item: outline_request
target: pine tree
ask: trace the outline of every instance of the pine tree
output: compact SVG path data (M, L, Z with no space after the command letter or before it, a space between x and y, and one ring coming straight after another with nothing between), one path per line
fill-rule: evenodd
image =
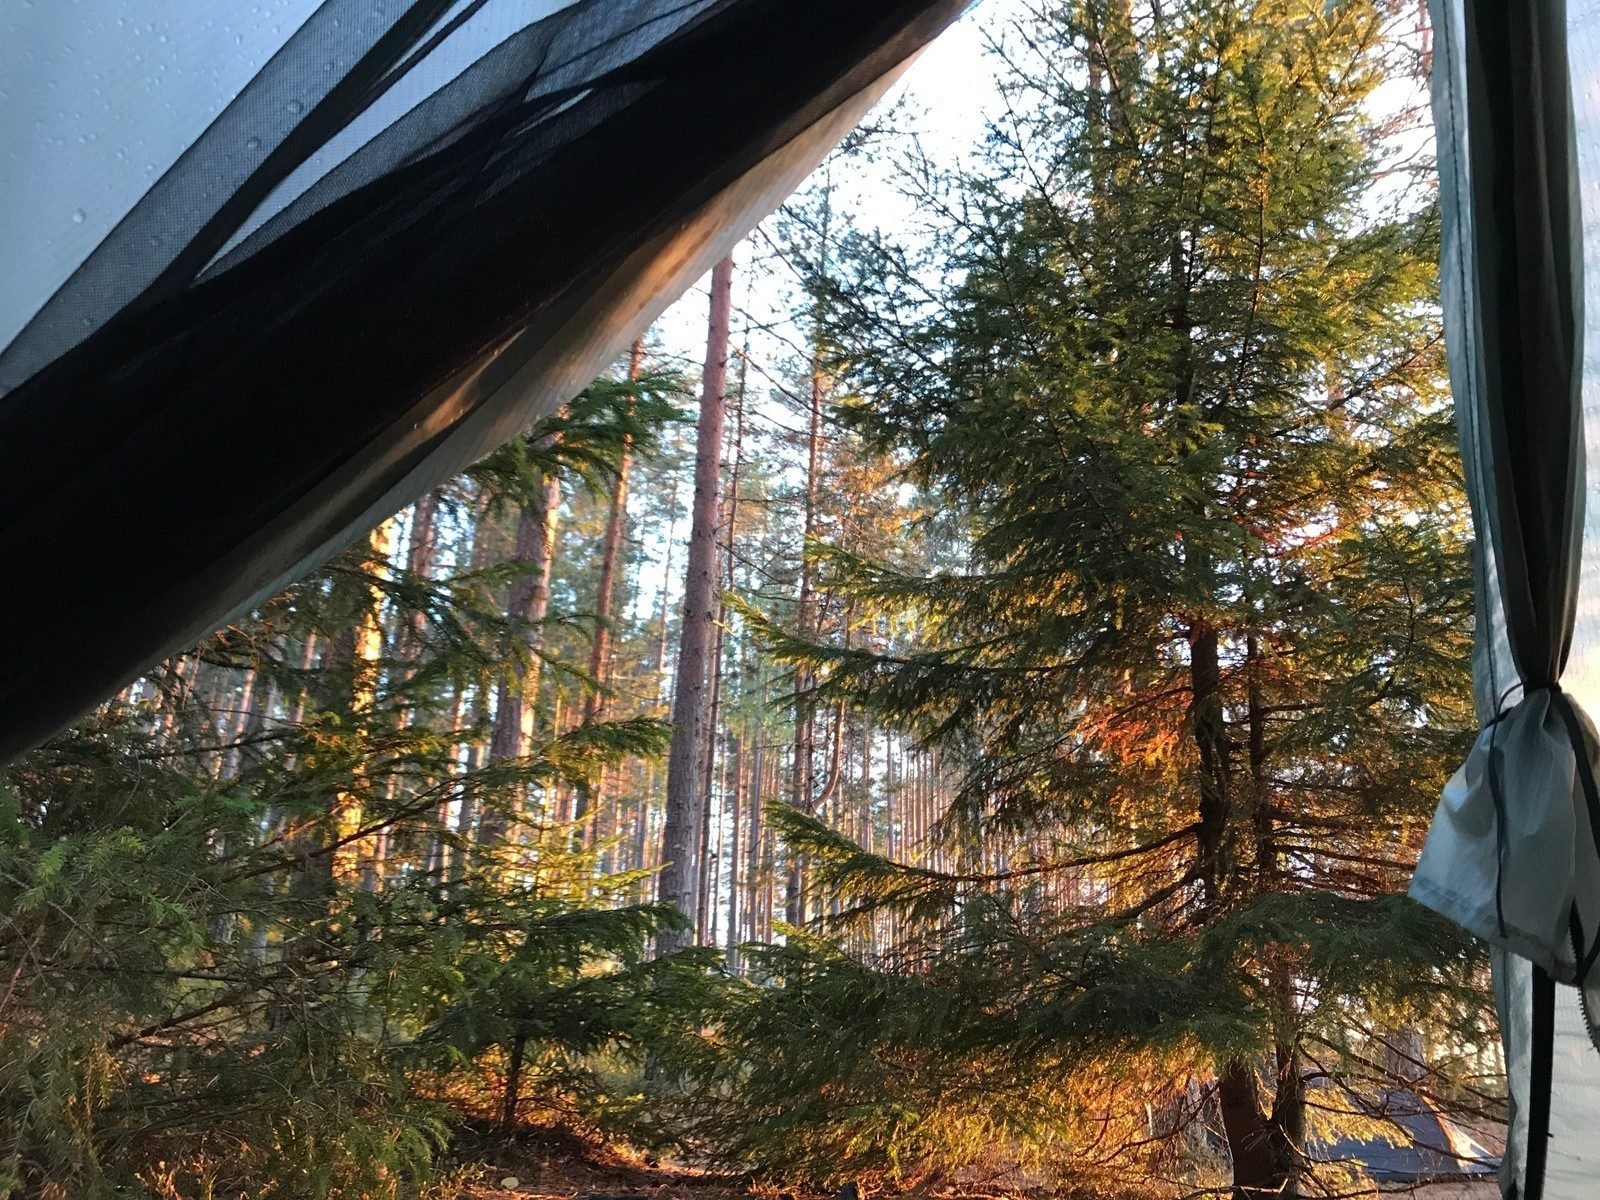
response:
M602 557L594 608L595 627L589 661L589 673L594 685L584 698L582 720L585 725L595 723L603 714L612 649L614 614L617 587L616 580L627 516L628 487L633 455L632 434L625 434L615 465L601 553ZM574 813L575 822L592 820L591 808L604 802L602 775L594 787L580 785L579 800ZM634 343L629 356L628 383L635 388L639 384L645 357L643 338Z
M666 810L663 830L659 897L691 919L698 913L704 866L700 849L704 834L707 797L703 785L703 757L710 743L709 705L712 663L710 656L717 595L716 542L724 416L726 403L733 264L731 257L721 260L712 273L710 311L695 464L695 482L673 710L673 735L668 761ZM668 936L661 943L663 953L680 948L680 936Z
M1313 1129L1304 1086L1314 1057L1360 1058L1352 1013L1461 1017L1477 964L1461 942L1398 897L1441 783L1471 736L1467 543L1433 290L1438 227L1428 194L1393 166L1375 95L1391 50L1382 10L1367 3L1197 0L1177 5L1053 3L1003 52L1009 107L973 171L920 186L936 234L921 251L858 232L828 289L844 419L965 525L965 565L925 577L901 562L832 550L828 587L862 611L919 620L925 644L909 654L798 640L769 624L772 641L834 696L939 749L961 778L940 829L953 869L914 869L871 854L802 811L784 817L790 841L856 916L894 909L932 974L914 983L793 951L767 959L791 984L751 1010L772 1104L800 1103L777 1079L833 1080L809 1111L838 1110L849 1095L937 1161L936 1116L961 1077L1024 1094L1007 1132L1053 1121L1059 1135L1096 1108L1137 1142L1142 1109L1178 1107L1187 1077L1203 1077L1225 1133L1238 1198L1299 1195ZM864 1055L902 1063L920 1034L894 1023L926 1010L924 1058L900 1080L841 1050L827 1067L800 1044L785 1058L783 1029L836 1021L850 1006L886 1043L851 1027ZM1116 1103L1094 1083L1118 1055L1144 1058L1139 1080L1114 1071ZM822 1158L888 1137L849 1123ZM889 1118L896 1101L924 1114L921 1134ZM978 1125L1001 1118L971 1100Z

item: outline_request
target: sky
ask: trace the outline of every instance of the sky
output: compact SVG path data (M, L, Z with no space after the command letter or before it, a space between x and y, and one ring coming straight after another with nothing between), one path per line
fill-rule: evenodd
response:
M985 46L986 32L1021 10L1023 0L983 0L923 52L874 112L882 113L901 103L899 114L931 153L941 159L958 157L981 138L986 114L992 111L998 93ZM906 218L906 205L901 201L890 164L852 163L852 173L862 172L852 181L851 216L861 225L890 227ZM706 280L701 280L656 323L655 332L665 348L680 356L685 364L696 364L703 358L708 297ZM755 285L758 293L736 296L735 303L753 314L779 315L786 305L778 280ZM747 242L734 256L742 266L758 253L758 243ZM753 285L748 278L741 278L747 289Z
M929 154L942 161L955 161L979 142L998 95L985 44L986 33L1021 9L1023 0L984 0L928 47L873 112L895 112L899 129L915 133ZM733 255L739 270L735 280L733 344L741 348L748 339L751 357L777 375L794 356L792 346L805 344L806 333L794 323L793 278L779 265L758 233L744 241ZM851 161L849 176L832 180L851 220L857 225L893 229L910 219L910 207L901 195L892 163L866 155ZM696 379L704 359L709 301L708 279L701 279L661 316L649 334L663 364ZM638 618L657 610L661 587L675 597L682 580L667 577L668 550L663 539L651 539L635 593ZM751 420L793 425L796 417L767 402ZM687 521L680 522L671 560L681 566ZM771 327L746 338L742 326ZM753 382L751 396L768 391Z

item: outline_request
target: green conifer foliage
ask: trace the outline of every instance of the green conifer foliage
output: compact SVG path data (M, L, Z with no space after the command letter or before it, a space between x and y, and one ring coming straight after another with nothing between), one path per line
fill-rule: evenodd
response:
M1384 1032L1418 1023L1442 1058L1481 1036L1481 965L1464 941L1399 897L1440 788L1471 736L1469 548L1434 292L1438 226L1424 172L1409 165L1386 75L1400 61L1383 6L1367 2L1192 0L1155 4L1048 3L1000 47L1009 107L971 171L915 177L932 236L920 249L857 231L826 285L842 417L968 527L967 569L931 575L870 556L831 551L826 585L858 607L920 622L920 647L901 653L807 645L767 627L779 653L815 672L819 689L940 747L961 781L941 830L960 870L909 869L791 812L785 826L847 916L898 911L906 943L879 969L800 940L766 958L778 988L754 995L735 1022L763 1119L728 1136L747 1158L797 1163L822 1178L954 1170L984 1157L1152 1178L1177 1169L1209 1120L1225 1143L1238 1197L1298 1195L1320 1127L1381 1076ZM1349 1094L1319 1085L1354 1072L1368 1081Z
M704 984L704 955L642 966L649 940L682 924L665 906L632 903L642 872L600 873L597 849L577 850L552 801L602 768L663 752L664 724L630 714L577 727L546 721L523 757L486 764L487 695L528 645L503 600L520 567L472 551L493 536L498 506L517 503L545 472L599 484L625 443L647 454L673 409L674 380L651 374L630 385L602 379L565 410L426 502L435 544L427 571L412 572L392 535L363 543L160 670L0 777L0 1195L82 1200L113 1196L313 1198L412 1195L462 1112L492 1119L555 1100L584 1112L603 1102L592 1073L596 1054L635 1062L641 1036L670 1023L661 1011ZM573 695L593 683L568 661L559 681ZM584 619L568 608L550 618L575 632Z

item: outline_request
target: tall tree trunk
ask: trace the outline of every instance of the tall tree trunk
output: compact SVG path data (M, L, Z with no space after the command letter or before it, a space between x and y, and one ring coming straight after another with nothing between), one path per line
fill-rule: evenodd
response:
M454 833L456 845L450 848L447 864L442 856L440 862L446 866L446 878L452 883L460 883L465 877L470 851L470 846L477 818L478 796L476 787L462 787L455 817ZM459 756L458 773L469 776L476 768L472 734L468 732L469 714L469 697L465 689L459 689L455 697L451 715L451 728ZM441 832L445 829L449 811L441 812ZM481 692L474 691L472 706L477 707L477 697Z
M157 746L166 746L176 732L180 713L186 701L198 663L187 655L180 655L164 664L158 681L155 680L158 717L154 741Z
M748 823L749 827L746 875L747 887L748 934L749 940L760 940L764 938L762 896L766 883L762 860L763 824L763 803L765 783L765 757L768 749L763 740L762 716L757 716L753 738L753 771L750 790ZM763 677L760 690L759 714L766 713L766 682Z
M1299 1200L1296 1148L1303 1137L1303 1087L1299 1079L1300 1068L1297 1055L1280 1053L1277 1063L1279 1094L1273 1117L1263 1114L1256 1071L1243 1059L1227 1063L1218 1080L1219 1107L1233 1164L1234 1200Z
M625 435L613 484L604 536L595 610L596 625L589 663L589 672L594 689L586 695L581 719L583 726L602 720L606 707L605 689L608 681L613 631L615 579L626 528L628 491L631 462L631 435ZM606 779L603 767L593 785L581 784L576 797L574 820L581 823L590 818L603 803ZM641 375L645 352L643 338L633 343L629 367L629 383L636 384Z
M480 684L457 689L452 709L451 727L454 735L452 744L459 759L459 774L465 777L472 776L482 765L481 741L485 710L485 690ZM471 502L469 565L473 572L481 571L499 560L508 548L502 544L505 539L488 515L491 498L489 488L480 485L474 491ZM455 822L456 840L459 844L451 865L450 877L454 881L463 878L471 854L467 842L475 839L479 815L479 788L474 785L462 786Z
M365 754L346 781L332 790L324 812L288 835L294 859L287 893L308 921L334 904L338 883L355 880L363 890L371 890L377 883L377 867L358 834L363 825L366 788ZM341 577L334 586L354 591L340 598L357 601L356 621L329 642L322 659L320 708L348 713L352 729L361 730L376 703L385 633L381 617L382 589L363 578ZM397 524L391 517L369 532L366 566L381 565L386 572L394 547ZM307 933L285 945L285 960L304 960L315 951L315 935ZM285 997L268 1006L268 1025L275 1028L281 1025L292 1007ZM313 646L308 637L305 659L309 662Z
M496 706L489 752L490 765L521 757L526 753L533 731L541 667L543 624L548 615L556 523L561 497L559 477L553 472L544 478L541 493L536 502L525 506L519 515L514 553L515 560L527 566L526 572L518 576L511 587L506 616L518 626L527 658L526 667L512 660L496 684ZM481 834L487 842L503 839L513 813L485 814Z
M715 752L718 726L717 715L721 685L719 671L713 681L712 716L708 722L707 749L708 765L711 769L706 785L706 805L707 823L702 844L702 860L705 864L701 911L698 923L698 941L702 944L715 946L718 940L719 917L727 799L727 753L722 753L719 763ZM721 787L717 786L716 776L720 765Z
M1258 639L1252 634L1246 640L1246 657L1244 666L1247 688L1247 750L1250 779L1250 827L1254 845L1254 888L1259 892L1271 890L1277 871L1278 854L1275 817L1272 806L1272 783L1268 768L1267 709L1261 680L1263 665Z
M711 698L706 745L705 780L705 825L702 832L701 859L706 865L697 928L702 940L714 945L717 941L716 922L723 860L721 851L728 791L716 792L714 785L717 775L717 732L722 712L724 654L727 619L726 594L734 589L734 548L737 532L739 491L743 457L744 425L749 336L746 330L746 348L740 355L740 368L735 407L735 430L731 438L731 466L719 522L723 535L720 548L722 571L711 661ZM715 829L716 848L713 852L711 815L714 797L720 801ZM725 727L723 736L731 736Z
M726 933L726 947L730 968L738 971L738 947L743 909L741 902L743 817L747 750L749 743L748 722L742 722L736 737L730 731L733 784L731 794L732 811L731 829L727 859L729 903Z
M816 535L822 412L824 389L820 368L814 359L811 376L802 552L797 617L797 635L804 641L816 637L816 603L813 565L808 548ZM795 809L814 816L817 802L814 793L815 714L808 694L812 685L811 673L802 665L795 670L795 717L794 758L790 802ZM785 910L788 923L797 926L805 922L802 862L791 852L788 867Z
M350 677L349 711L358 724L371 714L376 702L385 632L381 618L382 590L376 584L364 584L365 595L349 651ZM363 888L375 887L378 866L372 848L349 839L361 828L364 817L361 779L356 779L357 788L339 793L335 800L334 825L335 849L330 863L336 878L345 878L359 867ZM397 523L392 516L374 529L369 536L369 565L387 573L396 543Z
M436 556L439 496L438 492L430 492L417 501L413 509L407 557L407 570L414 580L425 581L431 577ZM408 614L401 640L400 657L413 663L419 653L426 624L426 614L420 607Z
M1228 740L1222 699L1218 632L1203 621L1196 621L1189 633L1191 692L1190 722L1200 761L1197 877L1202 889L1203 905L1209 913L1220 909L1231 873L1229 846L1230 803L1227 786L1230 772Z
M436 538L438 494L430 491L412 507L406 558L406 573L409 582L428 581L432 572ZM393 634L394 656L398 661L399 682L408 685L416 674L426 623L426 615L421 605L397 617L398 627ZM419 710L415 704L402 704L395 715L399 731L408 729ZM385 778L384 795L386 803L393 804L399 793L401 776L392 772ZM397 851L386 828L378 834L378 858L385 859Z
M714 801L716 797L717 737L722 694L723 607L719 602L709 662L709 708L704 741L701 830L699 861L703 864L701 886L695 917L696 942L704 942L707 928L713 928L718 880L718 863L712 841ZM719 810L715 830L720 841L721 826Z
M223 778L237 777L242 767L247 742L259 732L265 711L270 708L272 702L270 686L266 685L256 668L252 667L245 672L236 706L228 716L225 753L222 769Z
M701 841L703 808L698 792L709 704L709 662L716 603L716 529L726 395L733 263L730 256L718 263L712 274L708 338L697 439L694 497L673 710L674 731L669 751L660 897L692 918L699 894L700 868L696 852ZM667 954L687 944L688 936L671 932L660 939L660 949Z
M657 623L657 639L653 673L657 683L656 701L658 705L670 705L673 701L668 684L665 667L669 628L668 615L669 599L678 512L678 482L675 476L670 487L668 502L669 517Z
M520 1034L515 1034L509 1048L500 1122L501 1137L510 1137L515 1131L517 1120L517 1111L521 1088L521 1078L526 1046L526 1038Z

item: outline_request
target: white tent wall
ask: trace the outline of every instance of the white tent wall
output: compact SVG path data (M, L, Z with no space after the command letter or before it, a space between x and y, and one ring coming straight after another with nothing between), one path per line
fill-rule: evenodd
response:
M269 3L216 5L209 0L49 0L0 5L0 246L5 246L7 279L0 291L0 348L6 345L143 195L317 8L319 0L273 0Z
M0 107L0 244L16 250L12 276L0 291L0 349L5 346L146 193L273 58L316 16L336 7L321 0L286 0L226 10L202 0L65 0L55 3L0 6L0 100L17 99ZM517 35L578 0L453 0L419 36L418 47L391 70L380 94L271 190L214 257L220 260L397 120ZM682 0L673 4L639 7L639 19L588 46L581 22L546 53L550 62L567 64L545 73L529 96L561 90L605 55L620 61L679 30L711 7L711 0ZM363 11L337 17L356 36L336 41L322 73L332 82L362 45L406 13L404 0L378 0ZM272 141L242 134L227 156L249 168L275 149ZM310 107L298 81L279 104L296 117Z
M1552 1101L1543 1200L1592 1200L1600 1189L1600 1144L1594 1133L1600 1126L1600 1060L1590 1039L1576 988L1557 987L1551 1081ZM1508 1085L1512 1099L1512 1126L1500 1183L1506 1197L1525 1196L1523 1166L1528 1112L1533 970L1528 960L1495 951L1496 990L1507 1057Z
M1497 494L1486 412L1491 403L1479 338L1492 318L1479 311L1478 260L1482 195L1474 196L1467 125L1482 121L1481 98L1468 83L1465 13L1478 0L1436 0L1430 5L1436 46L1434 100L1445 224L1442 279L1452 381L1463 429L1462 442L1478 535L1478 646L1474 669L1477 704L1492 754L1494 726L1521 697L1495 555ZM1600 1058L1592 1043L1578 988L1556 985L1548 1089L1550 1099L1544 1168L1528 1172L1530 1119L1542 1087L1535 1023L1535 966L1513 950L1531 951L1559 970L1568 948L1507 938L1502 924L1492 958L1507 1065L1511 1118L1501 1184L1504 1195L1522 1200L1591 1200L1600 1190ZM1566 19L1582 249L1581 379L1584 519L1573 638L1560 685L1582 712L1600 712L1600 0L1569 0ZM1475 836L1460 819L1469 810L1459 804L1472 786L1465 768L1440 808L1413 894L1481 934L1488 891L1521 889L1560 898L1569 887L1584 912L1584 886L1596 876L1591 839L1580 808L1568 816L1566 843L1546 865L1545 879L1507 874L1504 843L1495 838L1497 817ZM1565 775L1505 769L1511 836L1517 835L1517 805L1546 803L1558 815L1579 790L1572 779L1584 766L1568 764ZM1514 0L1526 13L1553 12L1546 0Z
M1600 713L1600 0L1568 0L1567 16L1583 236L1585 323L1582 393L1586 452L1586 513L1579 599L1571 655L1563 683L1588 713ZM1576 988L1557 988L1552 1073L1551 1133L1545 1179L1545 1200L1593 1200L1600 1192L1600 1055L1591 1041ZM1531 996L1531 969L1520 959L1515 987L1523 1005Z
M270 3L220 6L208 0L54 0L0 5L0 245L7 246L9 283L0 292L0 347L8 342L145 192L316 10L322 0L274 0ZM456 0L428 32L440 41L377 101L281 184L228 244L230 248L396 119L506 39L576 0ZM675 17L684 21L702 6L684 4Z

